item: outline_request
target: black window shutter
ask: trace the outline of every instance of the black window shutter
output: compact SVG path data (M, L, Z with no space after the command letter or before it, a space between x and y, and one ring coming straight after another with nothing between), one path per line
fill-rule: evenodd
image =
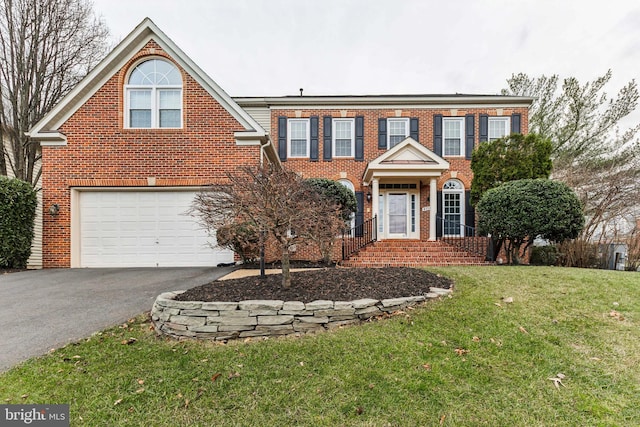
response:
M475 117L472 113L465 116L465 132L466 136L465 145L466 159L471 159L473 148L474 150L475 134Z
M474 207L470 204L470 189L465 192L465 225L475 228L475 211ZM472 237L471 229L465 227L467 237Z
M379 125L378 134L378 149L386 149L387 147L387 122L386 118L380 118L378 121Z
M278 119L278 153L281 161L286 161L287 157L287 117L281 116Z
M434 115L434 151L437 156L442 156L442 150L443 134L442 127L443 119L442 115Z
M442 198L443 196L441 191L437 191L437 200L436 204L437 208L436 215L436 237L443 237L443 209L442 205L443 203Z
M480 114L479 117L479 141L480 143L489 141L488 140L488 115L484 114Z
M355 160L360 161L364 161L364 116L356 116L355 121Z
M511 133L522 133L521 130L521 114L517 113L513 113L511 117Z
M410 135L415 141L419 141L419 119L417 118L411 118L410 121Z
M332 157L332 116L324 116L323 119L323 160L327 161L331 161Z
M311 116L310 119L310 161L318 161L319 155L319 147L318 134L319 120L318 116Z
M364 209L364 192L360 191L356 191L355 194L357 203L357 207L355 217L355 227L356 225L355 233L355 237L363 237Z

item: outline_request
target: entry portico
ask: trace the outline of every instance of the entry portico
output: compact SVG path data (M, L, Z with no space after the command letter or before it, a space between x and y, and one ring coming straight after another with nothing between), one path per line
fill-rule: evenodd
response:
M369 163L364 174L363 183L370 187L372 217L377 215L378 221L378 240L403 238L408 239L420 239L420 213L423 207L420 201L421 185L429 185L428 200L430 204L424 206L429 212L429 227L428 240L436 240L436 218L437 180L450 166L448 162L409 136L391 149Z

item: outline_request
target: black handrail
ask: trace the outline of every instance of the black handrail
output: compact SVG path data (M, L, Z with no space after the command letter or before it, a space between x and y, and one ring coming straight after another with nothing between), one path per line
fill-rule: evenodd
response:
M347 260L352 255L356 253L361 249L371 244L377 240L377 218L376 216L350 229L344 231L342 235L342 260Z
M441 225L442 235L439 239L443 242L461 249L469 253L480 255L487 259L488 247L488 243L487 238L478 235L475 228L462 223L458 220L450 220L437 216L438 225Z

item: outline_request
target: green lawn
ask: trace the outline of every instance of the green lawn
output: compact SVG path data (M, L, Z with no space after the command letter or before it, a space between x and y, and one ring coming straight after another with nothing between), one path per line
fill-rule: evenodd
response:
M103 332L88 339L25 363L0 376L0 403L70 403L72 426L279 426L297 425L320 426L597 426L640 426L640 273L537 267L459 267L432 269L456 280L454 296L384 320L313 336L222 344L175 341L156 337L145 317ZM551 379L562 373L564 386L556 387ZM502 302L503 297L513 297L513 303Z

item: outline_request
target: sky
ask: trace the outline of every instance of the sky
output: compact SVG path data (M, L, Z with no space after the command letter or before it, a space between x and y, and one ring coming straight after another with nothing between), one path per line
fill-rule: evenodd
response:
M640 2L630 0L335 0L93 0L94 10L109 26L114 44L122 39L147 16L231 96L273 96L298 95L301 87L306 95L422 94L499 94L512 74L522 72L532 76L559 74L561 78L572 76L583 82L593 80L611 69L614 75L606 91L612 95L632 79L640 79Z

